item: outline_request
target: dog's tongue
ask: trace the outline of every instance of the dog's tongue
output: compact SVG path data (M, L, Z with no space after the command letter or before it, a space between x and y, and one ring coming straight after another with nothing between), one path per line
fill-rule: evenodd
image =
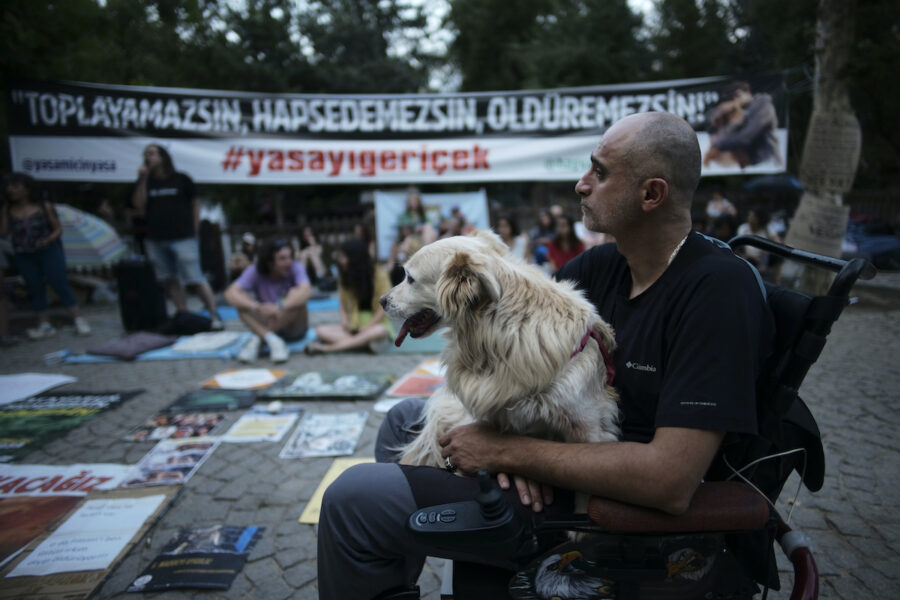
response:
M409 332L409 327L407 322L404 322L401 327L399 332L395 339L395 346L400 347Z

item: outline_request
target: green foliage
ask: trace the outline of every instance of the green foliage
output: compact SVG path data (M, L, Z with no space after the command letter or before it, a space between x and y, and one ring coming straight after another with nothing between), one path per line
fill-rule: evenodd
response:
M406 2L378 0L320 0L307 3L305 10L299 16L300 30L311 50L311 60L320 76L320 92L364 93L368 92L393 93L425 91L428 74L424 66L430 58L416 46L416 37L420 35L426 21L420 7ZM405 56L396 55L395 47L405 51Z
M729 38L725 8L716 0L703 0L699 3L695 0L662 0L657 4L658 22L651 39L656 51L657 69L664 78L688 78L728 74L732 72L735 49Z
M595 2L576 0L524 0L514 3L497 0L454 0L448 19L456 35L449 49L449 57L461 74L463 90L502 90L592 85L640 80L649 73L649 55L639 35L642 19L630 10L626 0Z

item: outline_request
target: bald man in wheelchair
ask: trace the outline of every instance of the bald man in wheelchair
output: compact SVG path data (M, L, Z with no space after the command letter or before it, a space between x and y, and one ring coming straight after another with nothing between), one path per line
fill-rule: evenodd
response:
M758 273L723 244L692 231L690 207L700 177L701 155L695 132L687 122L669 113L642 113L623 118L608 129L590 157L591 167L575 185L587 229L612 235L617 242L592 248L561 268L556 278L573 280L616 332L615 369L623 436L619 442L571 444L499 433L480 423L457 427L442 439L443 455L456 472L470 476L483 469L495 476L501 488L518 497L518 510L549 511L572 510L572 490L674 514L684 513L702 480L723 477L724 439L757 433L756 383L771 348L774 328ZM392 409L382 426L375 454L380 462L356 466L343 473L328 489L323 500L318 540L318 586L320 599L417 598L415 584L431 548L406 528L407 518L420 507L473 497L479 490L476 480L433 468L397 465L390 450L413 436L422 403L404 402ZM493 557L492 561L504 566L504 557Z

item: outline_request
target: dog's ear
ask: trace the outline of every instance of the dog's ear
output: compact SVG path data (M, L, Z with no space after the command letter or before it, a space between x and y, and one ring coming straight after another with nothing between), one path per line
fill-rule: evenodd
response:
M438 304L443 315L455 319L465 312L473 310L498 299L500 295L500 285L484 260L465 252L457 252L447 262L437 283L437 296Z
M496 233L490 230L479 229L472 232L470 236L485 242L490 250L501 256L506 256L509 252L509 248Z

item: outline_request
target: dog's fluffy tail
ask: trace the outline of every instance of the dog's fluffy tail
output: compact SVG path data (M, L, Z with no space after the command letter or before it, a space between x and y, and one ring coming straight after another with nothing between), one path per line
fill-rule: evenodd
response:
M444 467L444 460L441 455L441 447L438 443L438 439L455 427L472 422L472 417L457 398L443 385L431 396L426 404L424 414L425 423L423 429L415 439L403 449L402 457L399 462L403 464L425 466Z

